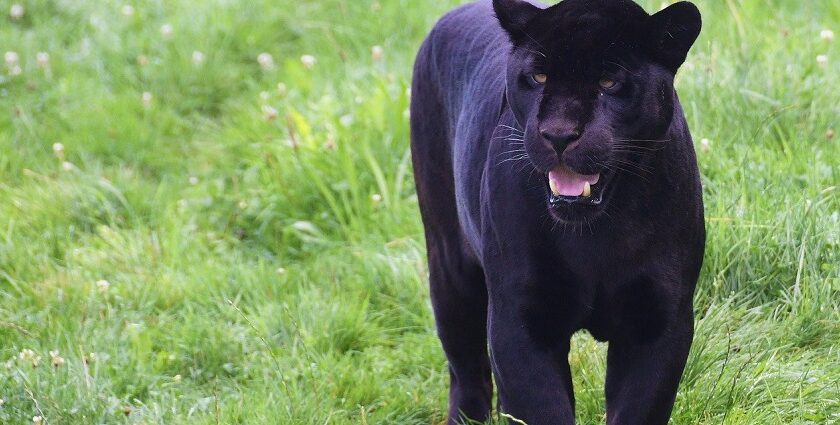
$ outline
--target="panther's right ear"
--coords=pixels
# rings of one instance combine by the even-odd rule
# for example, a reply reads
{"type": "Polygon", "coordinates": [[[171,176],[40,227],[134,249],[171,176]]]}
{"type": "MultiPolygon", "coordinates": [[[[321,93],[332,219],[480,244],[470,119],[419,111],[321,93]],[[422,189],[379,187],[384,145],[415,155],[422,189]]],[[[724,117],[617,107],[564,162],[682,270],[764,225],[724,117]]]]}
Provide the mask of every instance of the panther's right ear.
{"type": "Polygon", "coordinates": [[[519,44],[531,37],[526,32],[528,23],[542,10],[524,0],[493,0],[493,8],[501,26],[509,35],[513,44],[519,44]]]}

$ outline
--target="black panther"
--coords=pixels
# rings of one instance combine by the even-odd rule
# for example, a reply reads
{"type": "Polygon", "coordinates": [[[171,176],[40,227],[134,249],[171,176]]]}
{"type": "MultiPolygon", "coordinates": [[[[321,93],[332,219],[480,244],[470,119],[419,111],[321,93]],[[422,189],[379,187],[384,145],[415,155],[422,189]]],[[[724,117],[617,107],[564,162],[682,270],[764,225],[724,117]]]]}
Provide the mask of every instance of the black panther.
{"type": "Polygon", "coordinates": [[[701,14],[693,4],[680,1],[651,16],[631,0],[565,0],[549,8],[521,0],[485,0],[459,7],[440,20],[420,48],[414,70],[411,107],[412,154],[421,213],[425,229],[432,299],[438,332],[450,366],[449,424],[489,418],[493,395],[492,372],[497,384],[501,411],[530,425],[575,423],[575,410],[569,359],[570,337],[580,329],[609,344],[605,387],[607,424],[667,424],[693,337],[693,294],[704,254],[705,234],[701,185],[693,144],[674,86],[674,78],[701,30],[701,14]]]}

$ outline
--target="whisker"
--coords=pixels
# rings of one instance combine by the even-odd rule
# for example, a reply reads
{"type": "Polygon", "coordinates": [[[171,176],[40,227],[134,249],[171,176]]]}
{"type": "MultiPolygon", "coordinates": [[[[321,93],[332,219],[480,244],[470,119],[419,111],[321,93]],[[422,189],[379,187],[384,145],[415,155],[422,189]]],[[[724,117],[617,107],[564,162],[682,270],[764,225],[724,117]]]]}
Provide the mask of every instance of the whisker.
{"type": "Polygon", "coordinates": [[[611,64],[619,67],[623,69],[632,75],[633,75],[639,78],[640,74],[634,73],[624,66],[618,63],[611,61],[606,61],[607,64],[611,64]]]}
{"type": "Polygon", "coordinates": [[[605,162],[609,164],[616,164],[624,166],[636,170],[650,174],[654,170],[650,167],[644,166],[640,164],[630,162],[614,158],[606,161],[605,162]]]}
{"type": "Polygon", "coordinates": [[[639,174],[635,171],[626,169],[621,166],[617,164],[612,164],[600,163],[598,164],[606,168],[611,171],[621,171],[635,176],[643,180],[648,183],[651,182],[643,175],[639,174]]]}
{"type": "MultiPolygon", "coordinates": [[[[547,57],[544,53],[537,51],[535,51],[528,49],[523,48],[522,50],[523,50],[542,56],[543,58],[547,58],[547,57]]],[[[534,42],[536,43],[535,39],[534,42]]],[[[539,44],[538,42],[537,44],[539,44]]]]}
{"type": "Polygon", "coordinates": [[[665,146],[652,147],[635,145],[623,143],[615,143],[614,146],[616,147],[632,149],[648,151],[659,151],[665,148],[665,146]]]}
{"type": "Polygon", "coordinates": [[[502,124],[500,124],[496,127],[500,127],[515,131],[524,134],[524,131],[514,127],[502,124]]]}
{"type": "Polygon", "coordinates": [[[501,161],[496,164],[496,166],[499,166],[507,162],[516,162],[521,161],[527,158],[527,156],[525,155],[521,155],[521,156],[509,158],[501,161]]]}
{"type": "Polygon", "coordinates": [[[501,134],[493,138],[493,140],[501,138],[520,137],[520,136],[525,137],[523,136],[525,135],[513,132],[512,133],[506,134],[501,134]]]}
{"type": "Polygon", "coordinates": [[[616,141],[631,142],[651,142],[662,143],[666,143],[671,141],[671,139],[632,139],[618,138],[612,139],[616,141]]]}
{"type": "Polygon", "coordinates": [[[514,150],[512,150],[499,153],[497,156],[498,157],[504,155],[518,154],[521,155],[527,155],[527,154],[524,150],[518,149],[514,150]]]}

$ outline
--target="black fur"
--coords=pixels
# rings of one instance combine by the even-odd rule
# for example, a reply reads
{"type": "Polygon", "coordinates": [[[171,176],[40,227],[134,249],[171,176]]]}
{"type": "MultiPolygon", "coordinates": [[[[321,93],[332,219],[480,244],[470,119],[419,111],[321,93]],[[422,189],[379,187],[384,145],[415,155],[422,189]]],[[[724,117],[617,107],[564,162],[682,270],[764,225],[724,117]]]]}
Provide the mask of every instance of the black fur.
{"type": "Polygon", "coordinates": [[[667,424],[693,335],[692,297],[702,261],[705,237],[701,188],[692,141],[672,81],[701,28],[700,14],[692,4],[681,1],[652,16],[630,0],[567,0],[548,8],[519,0],[487,0],[457,8],[439,21],[420,49],[415,66],[411,112],[412,149],[418,195],[426,232],[432,300],[439,334],[450,365],[450,425],[463,417],[485,421],[491,410],[493,370],[503,411],[532,425],[574,424],[574,398],[568,357],[570,336],[583,328],[609,345],[606,391],[608,424],[667,424]],[[561,201],[551,196],[545,174],[561,165],[580,174],[600,174],[598,202],[561,201]],[[533,74],[546,74],[544,85],[533,74]]]}

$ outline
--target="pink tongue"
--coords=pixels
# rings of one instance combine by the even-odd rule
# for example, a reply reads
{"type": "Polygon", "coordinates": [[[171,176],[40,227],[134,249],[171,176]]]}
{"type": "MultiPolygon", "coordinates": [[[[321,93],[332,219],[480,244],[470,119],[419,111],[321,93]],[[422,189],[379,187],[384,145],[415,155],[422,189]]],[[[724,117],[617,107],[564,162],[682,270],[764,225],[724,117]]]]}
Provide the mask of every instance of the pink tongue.
{"type": "Polygon", "coordinates": [[[578,196],[582,194],[586,181],[592,185],[596,184],[600,178],[600,174],[592,175],[584,175],[578,174],[571,170],[563,166],[559,166],[549,172],[548,177],[551,183],[552,189],[557,191],[561,196],[578,196]]]}

